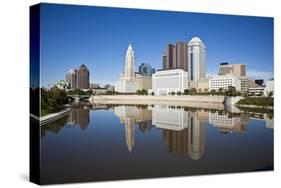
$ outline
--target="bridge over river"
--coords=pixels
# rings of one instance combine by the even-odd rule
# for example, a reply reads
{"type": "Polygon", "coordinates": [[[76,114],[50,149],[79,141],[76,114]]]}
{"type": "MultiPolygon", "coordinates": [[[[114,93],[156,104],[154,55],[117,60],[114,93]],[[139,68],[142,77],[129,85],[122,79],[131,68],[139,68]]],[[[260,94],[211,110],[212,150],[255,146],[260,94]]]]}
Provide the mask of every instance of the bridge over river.
{"type": "Polygon", "coordinates": [[[78,101],[88,99],[92,96],[90,95],[69,95],[67,96],[73,99],[78,101]]]}

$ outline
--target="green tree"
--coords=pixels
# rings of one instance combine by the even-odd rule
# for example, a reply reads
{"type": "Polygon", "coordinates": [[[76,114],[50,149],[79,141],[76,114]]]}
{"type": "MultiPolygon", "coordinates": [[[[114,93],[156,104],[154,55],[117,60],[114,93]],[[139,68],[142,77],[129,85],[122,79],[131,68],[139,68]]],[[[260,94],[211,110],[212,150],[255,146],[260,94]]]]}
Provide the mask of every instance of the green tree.
{"type": "Polygon", "coordinates": [[[61,90],[56,87],[52,87],[50,90],[42,89],[41,90],[41,113],[42,111],[44,112],[48,111],[49,112],[54,112],[58,111],[64,107],[65,106],[63,105],[68,103],[67,93],[63,90],[61,90]]]}
{"type": "Polygon", "coordinates": [[[233,86],[228,86],[227,95],[228,96],[236,96],[237,94],[236,88],[233,86]]]}
{"type": "Polygon", "coordinates": [[[191,88],[189,92],[191,96],[192,95],[196,95],[197,93],[197,92],[196,88],[191,88]]]}
{"type": "Polygon", "coordinates": [[[184,95],[188,95],[189,94],[189,90],[187,89],[184,90],[184,95]]]}
{"type": "Polygon", "coordinates": [[[216,91],[217,90],[213,89],[210,91],[211,95],[216,95],[216,91]]]}
{"type": "Polygon", "coordinates": [[[204,93],[207,94],[208,92],[208,88],[204,88],[204,93]]]}
{"type": "Polygon", "coordinates": [[[222,88],[220,88],[218,89],[219,95],[223,95],[224,93],[224,89],[222,88]]]}
{"type": "Polygon", "coordinates": [[[270,91],[268,94],[269,99],[270,98],[273,97],[273,91],[270,91]]]}
{"type": "Polygon", "coordinates": [[[142,89],[141,93],[142,91],[142,95],[147,95],[148,93],[148,91],[144,89],[142,89]]]}
{"type": "Polygon", "coordinates": [[[262,92],[261,90],[258,95],[261,96],[265,95],[264,94],[263,90],[262,92]]]}

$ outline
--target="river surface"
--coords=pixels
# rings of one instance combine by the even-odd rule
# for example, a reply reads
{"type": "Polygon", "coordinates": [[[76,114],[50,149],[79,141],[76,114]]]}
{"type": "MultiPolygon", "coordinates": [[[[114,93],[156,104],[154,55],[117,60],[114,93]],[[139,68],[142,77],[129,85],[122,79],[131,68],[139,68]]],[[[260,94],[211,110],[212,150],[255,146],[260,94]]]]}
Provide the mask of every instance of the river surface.
{"type": "Polygon", "coordinates": [[[241,172],[273,170],[273,113],[243,111],[239,110],[234,113],[226,110],[204,109],[160,105],[140,106],[128,105],[93,105],[80,103],[72,105],[72,110],[68,116],[50,124],[41,127],[41,179],[43,184],[124,179],[174,176],[241,172]]]}

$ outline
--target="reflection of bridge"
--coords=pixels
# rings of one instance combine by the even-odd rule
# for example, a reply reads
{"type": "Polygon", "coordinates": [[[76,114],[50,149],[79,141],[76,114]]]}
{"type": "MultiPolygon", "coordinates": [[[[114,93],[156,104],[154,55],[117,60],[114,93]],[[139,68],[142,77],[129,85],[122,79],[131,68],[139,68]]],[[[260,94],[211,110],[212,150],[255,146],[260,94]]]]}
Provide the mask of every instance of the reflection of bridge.
{"type": "Polygon", "coordinates": [[[100,106],[93,105],[92,108],[92,110],[108,110],[109,108],[109,107],[105,105],[100,105],[102,106],[98,105],[100,106]]]}
{"type": "Polygon", "coordinates": [[[92,96],[90,95],[69,95],[67,96],[75,100],[81,100],[88,99],[92,96]]]}

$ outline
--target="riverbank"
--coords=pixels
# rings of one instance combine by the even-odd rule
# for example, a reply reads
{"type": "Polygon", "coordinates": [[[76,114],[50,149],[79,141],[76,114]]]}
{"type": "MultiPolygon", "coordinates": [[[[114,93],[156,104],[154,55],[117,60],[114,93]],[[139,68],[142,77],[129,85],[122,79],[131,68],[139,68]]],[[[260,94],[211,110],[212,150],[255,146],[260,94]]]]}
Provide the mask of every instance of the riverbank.
{"type": "Polygon", "coordinates": [[[274,110],[273,109],[275,108],[272,106],[263,106],[253,105],[239,104],[235,104],[236,107],[253,108],[266,109],[274,110]]]}
{"type": "Polygon", "coordinates": [[[183,106],[199,108],[214,109],[223,110],[224,108],[224,100],[225,100],[224,96],[150,96],[130,95],[96,95],[98,96],[93,96],[88,100],[93,104],[114,104],[135,105],[162,105],[179,106],[183,106]]]}
{"type": "Polygon", "coordinates": [[[68,108],[58,112],[49,114],[39,118],[39,117],[36,116],[32,114],[30,114],[30,117],[40,122],[40,126],[50,123],[59,119],[65,116],[70,112],[71,108],[70,107],[68,108]]]}
{"type": "Polygon", "coordinates": [[[242,99],[238,101],[235,105],[241,107],[252,108],[256,108],[273,109],[274,107],[274,99],[270,97],[248,97],[243,99],[242,99]]]}

